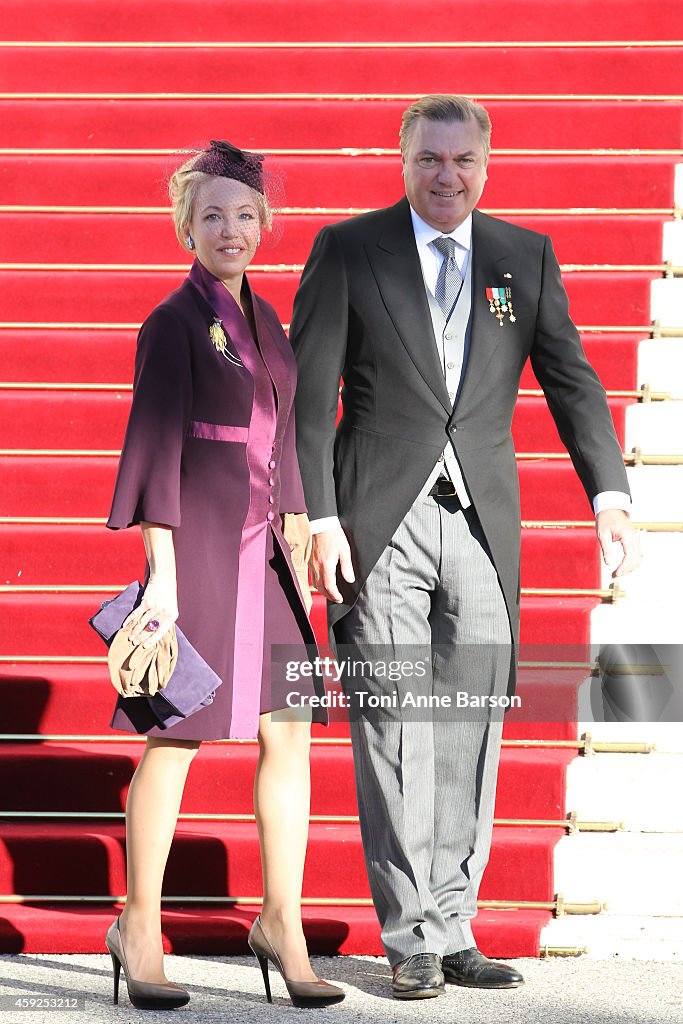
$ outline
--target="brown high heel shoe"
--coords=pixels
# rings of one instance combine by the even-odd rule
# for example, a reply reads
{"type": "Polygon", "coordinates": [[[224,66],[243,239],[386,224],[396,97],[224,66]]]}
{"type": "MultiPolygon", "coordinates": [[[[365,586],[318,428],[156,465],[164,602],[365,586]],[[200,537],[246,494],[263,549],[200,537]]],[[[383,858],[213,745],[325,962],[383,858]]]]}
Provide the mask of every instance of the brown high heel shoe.
{"type": "Polygon", "coordinates": [[[110,927],[105,939],[105,944],[111,955],[114,973],[114,1004],[118,1004],[120,972],[123,967],[130,1002],[135,1008],[160,1010],[177,1008],[186,1005],[190,999],[190,994],[183,988],[170,982],[162,983],[149,983],[136,980],[131,977],[128,969],[119,926],[119,918],[110,927]]]}
{"type": "Polygon", "coordinates": [[[323,980],[312,982],[296,982],[287,978],[281,960],[266,935],[258,915],[253,924],[248,937],[248,944],[258,960],[262,973],[268,1003],[272,1003],[272,999],[268,971],[268,961],[272,962],[284,981],[293,1005],[297,1007],[306,1007],[325,1006],[340,1002],[346,997],[343,990],[323,980]]]}

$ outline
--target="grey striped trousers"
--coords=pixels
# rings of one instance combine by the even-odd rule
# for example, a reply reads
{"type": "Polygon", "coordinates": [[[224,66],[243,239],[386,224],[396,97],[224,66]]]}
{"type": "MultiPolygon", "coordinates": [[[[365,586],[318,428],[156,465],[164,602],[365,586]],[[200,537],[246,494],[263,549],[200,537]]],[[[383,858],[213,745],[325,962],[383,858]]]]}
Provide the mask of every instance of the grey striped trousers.
{"type": "MultiPolygon", "coordinates": [[[[455,698],[457,689],[472,695],[504,695],[507,687],[511,654],[509,618],[481,527],[473,509],[462,510],[457,499],[426,497],[417,500],[374,567],[354,608],[335,626],[339,657],[363,661],[414,661],[427,651],[427,677],[392,681],[375,671],[365,682],[367,690],[377,696],[398,693],[399,710],[359,710],[350,715],[359,813],[367,871],[387,957],[392,965],[417,952],[451,953],[474,945],[470,921],[475,916],[478,888],[489,855],[502,723],[501,711],[400,710],[405,692],[455,698]]],[[[352,706],[359,681],[346,676],[343,685],[352,706]]]]}

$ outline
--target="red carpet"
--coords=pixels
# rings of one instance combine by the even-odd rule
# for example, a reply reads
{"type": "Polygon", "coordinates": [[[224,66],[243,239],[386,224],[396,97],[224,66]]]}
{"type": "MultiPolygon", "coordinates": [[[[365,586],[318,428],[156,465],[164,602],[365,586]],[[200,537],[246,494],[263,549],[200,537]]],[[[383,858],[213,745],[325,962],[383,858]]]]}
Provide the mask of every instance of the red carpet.
{"type": "MultiPolygon", "coordinates": [[[[18,321],[35,304],[34,295],[40,282],[41,302],[55,320],[66,322],[89,322],[140,323],[148,310],[181,282],[183,272],[117,271],[100,271],[54,270],[47,277],[39,271],[7,270],[0,272],[3,290],[3,304],[8,316],[18,321]]],[[[572,316],[579,325],[605,324],[643,326],[649,318],[650,282],[657,276],[654,272],[606,273],[569,274],[566,281],[572,316]]],[[[250,276],[254,289],[276,307],[284,321],[289,321],[298,275],[290,272],[280,272],[267,275],[255,270],[250,276]]]]}
{"type": "MultiPolygon", "coordinates": [[[[78,736],[106,734],[115,699],[105,665],[100,663],[23,663],[19,665],[0,665],[0,699],[3,709],[3,725],[6,733],[78,736]]],[[[586,676],[585,670],[573,668],[553,669],[523,665],[518,672],[518,692],[525,701],[524,711],[513,710],[506,715],[503,736],[509,739],[526,739],[532,732],[537,739],[569,739],[576,735],[575,723],[576,693],[586,676]]],[[[527,758],[528,751],[517,751],[516,772],[526,769],[529,773],[518,793],[523,801],[534,788],[546,795],[550,802],[547,808],[536,808],[540,816],[561,812],[563,789],[555,791],[543,774],[536,774],[537,760],[527,758]]],[[[40,810],[44,787],[36,776],[36,796],[30,795],[33,784],[16,776],[18,783],[6,788],[15,794],[15,809],[20,809],[25,800],[40,810]]],[[[9,755],[1,760],[7,773],[14,758],[42,758],[51,748],[37,746],[31,747],[13,746],[9,755]]],[[[314,735],[326,741],[333,737],[348,737],[348,726],[340,712],[339,720],[327,727],[314,726],[314,735]]],[[[523,662],[560,660],[557,649],[523,651],[523,662]]],[[[340,753],[333,745],[316,747],[313,755],[317,765],[326,765],[340,753]]],[[[326,798],[336,795],[334,778],[314,773],[314,793],[321,784],[326,798]]],[[[562,660],[576,663],[587,662],[587,651],[570,649],[563,645],[562,660]]],[[[251,807],[250,782],[243,791],[238,786],[233,799],[244,799],[246,809],[251,807]]],[[[225,747],[222,756],[234,763],[241,760],[231,747],[225,747]]],[[[554,758],[557,751],[538,751],[540,758],[554,758]]],[[[252,754],[245,753],[250,771],[252,754]]],[[[71,750],[70,742],[64,752],[67,756],[71,750]]],[[[248,744],[235,749],[248,751],[248,744]]],[[[512,755],[509,751],[504,755],[508,762],[512,755]]],[[[319,812],[324,813],[326,808],[320,803],[319,812]]],[[[498,810],[504,816],[513,812],[498,810]]],[[[506,785],[504,772],[500,783],[506,785]]]]}
{"type": "MultiPolygon", "coordinates": [[[[0,361],[6,380],[34,382],[36,378],[36,367],[40,366],[41,382],[66,382],[97,383],[105,379],[113,384],[130,383],[135,349],[135,331],[69,330],[46,330],[36,337],[36,331],[8,329],[0,332],[0,361]],[[56,344],[59,344],[60,358],[58,362],[51,359],[56,344]]],[[[583,343],[587,355],[607,389],[632,389],[636,374],[637,344],[646,334],[615,335],[584,334],[583,343]]],[[[539,388],[528,363],[521,378],[521,388],[539,388]]]]}
{"type": "MultiPolygon", "coordinates": [[[[16,655],[17,649],[35,656],[61,655],[96,656],[102,654],[101,642],[86,621],[104,600],[111,597],[111,593],[62,594],[0,593],[0,618],[3,623],[3,634],[0,638],[0,656],[16,655]]],[[[589,643],[588,616],[597,599],[570,596],[559,598],[522,597],[522,641],[526,643],[589,643]]],[[[324,603],[317,594],[311,616],[318,637],[326,636],[324,603]]],[[[130,581],[126,578],[113,581],[112,586],[124,587],[130,581]]]]}
{"type": "MultiPolygon", "coordinates": [[[[268,92],[353,93],[421,94],[440,91],[453,70],[454,50],[436,45],[429,48],[429,60],[417,61],[411,49],[397,47],[382,50],[382,79],[378,82],[376,53],[372,48],[351,50],[340,48],[310,49],[293,46],[279,52],[277,61],[272,61],[272,50],[256,45],[233,50],[228,61],[212,39],[200,50],[182,47],[159,51],[144,47],[122,50],[112,47],[47,50],[29,46],[6,52],[0,72],[0,89],[24,92],[39,62],[41,71],[40,91],[90,92],[95,81],[99,91],[127,92],[150,92],[149,62],[154,61],[154,92],[207,92],[211,82],[216,92],[252,92],[254,66],[268,65],[268,92]],[[178,75],[179,62],[182,66],[182,80],[178,75]]],[[[637,48],[611,49],[605,45],[582,49],[555,44],[537,50],[530,61],[528,49],[493,46],[457,50],[458,74],[467,81],[471,94],[479,98],[509,93],[513,82],[516,94],[611,94],[618,88],[629,94],[660,92],[680,73],[680,54],[674,46],[657,48],[657,79],[653,82],[652,70],[637,48]]],[[[615,39],[620,23],[610,26],[615,39]]],[[[386,36],[386,25],[382,25],[378,39],[386,36]]],[[[234,37],[237,26],[230,24],[230,37],[234,37]]],[[[412,30],[423,28],[413,20],[412,30]]],[[[508,40],[511,26],[505,25],[508,40]]],[[[575,24],[570,37],[576,38],[575,24]]]]}
{"type": "MultiPolygon", "coordinates": [[[[116,896],[125,892],[124,824],[61,823],[0,824],[0,888],[28,894],[38,878],[49,894],[116,896]]],[[[178,826],[164,878],[164,889],[167,896],[258,896],[261,891],[261,874],[256,823],[181,822],[178,826]]],[[[480,892],[481,899],[531,901],[552,900],[552,851],[564,830],[532,828],[497,828],[490,861],[480,892]]],[[[310,825],[303,898],[335,899],[342,885],[347,899],[366,899],[370,897],[358,824],[314,823],[310,825]]]]}
{"type": "MultiPolygon", "coordinates": [[[[634,155],[628,158],[628,174],[624,173],[624,156],[607,154],[599,156],[497,156],[490,167],[482,209],[604,208],[673,209],[674,156],[634,155]]],[[[67,205],[166,206],[165,174],[177,165],[177,159],[171,154],[162,156],[6,156],[0,169],[4,203],[67,205]]],[[[289,207],[322,208],[352,207],[371,208],[396,201],[402,195],[400,165],[395,156],[296,156],[276,157],[284,177],[286,202],[289,207]]],[[[194,144],[186,128],[181,139],[174,139],[170,147],[175,150],[194,144]]],[[[140,255],[145,236],[140,235],[137,250],[140,255]]],[[[534,148],[544,149],[542,134],[534,148]]],[[[106,260],[106,250],[99,255],[106,260]]]]}
{"type": "MultiPolygon", "coordinates": [[[[6,446],[19,449],[30,448],[38,438],[50,438],[51,447],[69,449],[117,449],[122,445],[131,396],[129,392],[96,393],[78,392],[45,392],[22,390],[4,399],[0,412],[0,432],[6,446]]],[[[513,423],[513,435],[517,451],[535,452],[561,451],[561,443],[544,399],[524,397],[518,401],[513,423]]],[[[625,409],[629,401],[622,399],[612,399],[610,403],[618,434],[623,442],[625,409]]]]}
{"type": "MultiPolygon", "coordinates": [[[[144,549],[138,531],[105,532],[101,526],[21,526],[6,526],[0,532],[0,562],[3,566],[4,579],[11,583],[29,585],[56,585],[65,582],[92,585],[113,584],[142,575],[144,568],[144,549]]],[[[526,587],[599,587],[599,569],[594,557],[595,536],[592,528],[556,530],[528,529],[523,532],[522,555],[522,585],[526,587]]]]}
{"type": "MultiPolygon", "coordinates": [[[[8,516],[70,516],[75,517],[106,516],[110,504],[116,469],[116,459],[101,457],[78,458],[61,456],[54,458],[37,455],[4,457],[0,455],[0,485],[3,513],[8,516]]],[[[590,506],[568,460],[553,461],[524,461],[518,464],[521,486],[522,518],[535,520],[570,519],[586,520],[590,515],[590,506]]]]}
{"type": "MultiPolygon", "coordinates": [[[[160,8],[141,8],[138,0],[100,0],[95,9],[89,0],[65,0],[46,6],[43,0],[7,0],[4,6],[4,38],[25,39],[29,24],[34,39],[77,40],[187,40],[190,26],[192,40],[214,43],[216,39],[298,41],[302,39],[342,41],[398,41],[488,38],[500,12],[498,0],[459,0],[456,22],[441,18],[415,18],[413,0],[375,0],[370,6],[363,0],[337,0],[332,18],[329,9],[315,0],[297,0],[295,8],[289,0],[253,0],[236,18],[222,0],[204,0],[200,19],[193,0],[169,0],[160,8]]],[[[574,0],[570,10],[552,0],[523,0],[505,24],[506,41],[675,39],[679,7],[676,0],[662,0],[654,7],[630,0],[604,0],[597,10],[593,0],[574,0]]]]}
{"type": "MultiPolygon", "coordinates": [[[[41,260],[62,263],[90,263],[94,245],[105,255],[107,263],[139,263],[141,259],[140,244],[144,238],[144,260],[151,264],[189,265],[188,256],[180,248],[173,232],[169,230],[168,214],[119,214],[94,218],[92,214],[55,214],[50,215],[50,232],[41,242],[41,260]]],[[[638,262],[646,264],[662,261],[662,220],[652,216],[627,217],[614,215],[572,217],[540,214],[528,216],[507,215],[504,219],[529,229],[550,234],[557,257],[562,264],[629,264],[634,262],[634,245],[638,246],[638,262]]],[[[286,215],[278,220],[278,240],[263,246],[256,259],[259,264],[298,264],[310,249],[316,234],[324,225],[340,220],[339,216],[307,215],[286,215]]],[[[25,219],[20,213],[0,213],[0,217],[7,253],[11,253],[14,261],[32,261],[36,259],[35,240],[25,229],[25,219]]]]}
{"type": "MultiPolygon", "coordinates": [[[[5,905],[0,913],[0,946],[5,952],[80,953],[104,952],[104,936],[116,912],[115,907],[66,905],[55,904],[47,913],[43,904],[5,905]]],[[[165,951],[180,954],[244,955],[247,951],[246,939],[250,926],[260,907],[244,905],[235,908],[187,905],[161,912],[165,951]]],[[[324,906],[303,908],[304,927],[310,952],[314,954],[383,955],[373,907],[324,906]]],[[[508,958],[538,955],[541,931],[548,919],[547,912],[540,910],[481,910],[474,922],[474,934],[479,948],[489,956],[501,955],[500,950],[505,948],[508,958]]]]}
{"type": "MultiPolygon", "coordinates": [[[[3,810],[115,812],[125,809],[125,796],[130,778],[145,746],[117,732],[118,743],[50,741],[42,744],[20,743],[9,744],[0,751],[0,775],[3,785],[3,810]]],[[[526,751],[512,747],[502,750],[503,765],[495,813],[501,819],[562,819],[564,815],[564,772],[570,756],[565,750],[539,749],[531,760],[526,751]]],[[[211,744],[204,747],[192,766],[182,804],[182,812],[197,814],[253,814],[251,792],[258,751],[255,744],[211,744]]],[[[357,815],[352,764],[348,745],[314,744],[312,749],[313,815],[357,815]]],[[[103,712],[97,727],[106,734],[115,696],[104,673],[97,674],[95,707],[103,712]]],[[[78,684],[78,671],[71,671],[75,681],[53,688],[57,697],[70,693],[74,699],[82,698],[84,688],[78,684]]],[[[50,686],[46,678],[34,676],[27,690],[37,702],[50,686]]],[[[76,731],[80,732],[92,718],[92,713],[77,716],[76,731]]],[[[42,712],[47,722],[58,717],[57,710],[42,712]]],[[[48,732],[41,718],[40,731],[48,732]]]]}
{"type": "MultiPolygon", "coordinates": [[[[60,147],[68,137],[71,145],[86,148],[149,148],[149,124],[155,124],[155,147],[172,149],[211,137],[217,123],[230,123],[232,136],[249,144],[254,137],[254,126],[258,124],[258,144],[261,149],[305,148],[397,148],[396,130],[407,101],[332,101],[324,107],[315,95],[310,101],[297,100],[263,101],[199,99],[163,100],[120,100],[114,105],[98,100],[66,99],[0,100],[5,146],[31,148],[40,137],[42,147],[60,147]]],[[[680,143],[681,113],[677,106],[649,103],[517,101],[486,102],[495,127],[495,146],[502,148],[586,149],[595,148],[673,148],[680,143]]]]}
{"type": "MultiPolygon", "coordinates": [[[[676,35],[677,2],[520,0],[501,26],[498,0],[459,0],[456,14],[417,19],[413,0],[338,0],[334,7],[311,0],[252,0],[236,18],[224,0],[169,0],[161,6],[136,0],[11,0],[3,5],[3,40],[31,40],[34,46],[0,46],[1,188],[0,225],[6,254],[0,266],[0,383],[125,385],[131,379],[136,325],[181,278],[188,258],[178,249],[167,213],[164,181],[178,150],[217,136],[278,154],[288,206],[278,243],[264,245],[256,261],[253,283],[288,323],[299,270],[320,227],[355,210],[387,205],[402,195],[400,163],[395,151],[400,113],[415,94],[455,88],[485,101],[494,121],[494,156],[481,208],[552,236],[589,358],[609,390],[634,390],[638,340],[649,335],[650,283],[661,274],[662,225],[673,209],[674,169],[682,143],[680,107],[662,98],[679,91],[680,46],[660,45],[676,35]],[[174,48],[116,46],[117,41],[188,44],[174,48]],[[40,40],[110,44],[38,47],[40,40]]],[[[0,952],[101,952],[114,898],[124,892],[124,838],[121,820],[59,818],[66,813],[120,813],[142,743],[86,739],[107,734],[114,697],[104,665],[72,660],[104,653],[86,620],[108,594],[0,591],[0,657],[39,659],[25,664],[0,663],[0,896],[99,896],[105,903],[3,904],[0,913],[0,952]],[[19,741],[21,736],[67,736],[65,740],[19,741]]],[[[475,923],[476,941],[489,956],[537,955],[549,910],[529,910],[525,902],[554,900],[552,859],[565,813],[565,776],[574,748],[509,746],[516,740],[575,740],[577,690],[586,677],[585,655],[567,644],[587,645],[601,575],[592,527],[525,527],[522,538],[522,641],[546,645],[538,661],[571,661],[573,668],[525,667],[519,677],[526,710],[506,717],[496,819],[552,824],[498,824],[480,897],[519,903],[514,910],[482,910],[475,923]],[[568,594],[529,595],[528,588],[567,589],[568,594]]],[[[48,517],[47,524],[0,522],[0,562],[4,587],[116,586],[142,574],[140,537],[57,520],[107,516],[116,466],[115,456],[54,455],[55,449],[116,450],[121,444],[130,391],[4,387],[0,416],[0,517],[48,517]]],[[[347,722],[336,721],[327,731],[316,726],[312,756],[313,814],[333,819],[312,822],[304,895],[323,903],[305,908],[305,925],[312,952],[381,953],[373,908],[334,902],[369,898],[357,825],[340,819],[357,814],[347,722]]],[[[261,891],[255,825],[250,822],[181,821],[166,879],[167,895],[259,898],[261,891]]],[[[205,745],[192,767],[182,807],[184,813],[249,815],[257,747],[249,743],[205,745]]],[[[176,952],[241,954],[257,905],[184,904],[164,910],[165,945],[176,952]]],[[[568,460],[518,461],[524,521],[589,522],[592,512],[568,460]]],[[[542,398],[522,396],[512,427],[518,453],[563,451],[542,398]]],[[[629,397],[611,397],[610,405],[622,445],[629,397]]],[[[312,618],[319,637],[325,634],[323,602],[316,596],[312,618]]],[[[539,387],[527,366],[521,388],[539,387]]]]}

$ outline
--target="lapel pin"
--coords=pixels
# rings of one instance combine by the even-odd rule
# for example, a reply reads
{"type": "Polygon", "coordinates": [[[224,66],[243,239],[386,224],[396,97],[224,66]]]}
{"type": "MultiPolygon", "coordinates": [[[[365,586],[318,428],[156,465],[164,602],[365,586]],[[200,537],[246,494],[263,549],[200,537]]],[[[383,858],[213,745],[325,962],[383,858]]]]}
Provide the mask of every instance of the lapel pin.
{"type": "Polygon", "coordinates": [[[504,273],[503,277],[507,279],[511,279],[512,277],[513,276],[509,273],[504,273]]]}

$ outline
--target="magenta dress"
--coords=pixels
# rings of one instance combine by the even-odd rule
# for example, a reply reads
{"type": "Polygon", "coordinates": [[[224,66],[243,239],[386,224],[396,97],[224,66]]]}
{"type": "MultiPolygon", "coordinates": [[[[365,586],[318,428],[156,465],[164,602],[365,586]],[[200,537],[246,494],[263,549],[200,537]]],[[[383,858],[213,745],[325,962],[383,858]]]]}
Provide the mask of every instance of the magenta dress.
{"type": "MultiPolygon", "coordinates": [[[[256,340],[240,308],[225,287],[196,261],[184,283],[159,304],[143,324],[138,338],[132,406],[107,527],[119,530],[147,520],[173,528],[179,603],[178,627],[223,681],[212,703],[171,728],[159,728],[145,698],[118,698],[111,725],[118,730],[196,740],[256,737],[260,713],[285,707],[292,687],[278,670],[271,674],[271,645],[287,645],[303,659],[315,654],[315,641],[280,525],[280,513],[306,511],[296,454],[293,403],[296,378],[295,360],[276,313],[268,303],[245,288],[252,305],[256,340]],[[208,329],[220,320],[228,343],[223,355],[213,345],[208,329]]],[[[324,712],[314,712],[313,721],[327,721],[324,712]]]]}

